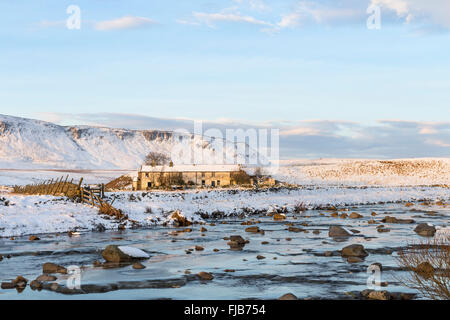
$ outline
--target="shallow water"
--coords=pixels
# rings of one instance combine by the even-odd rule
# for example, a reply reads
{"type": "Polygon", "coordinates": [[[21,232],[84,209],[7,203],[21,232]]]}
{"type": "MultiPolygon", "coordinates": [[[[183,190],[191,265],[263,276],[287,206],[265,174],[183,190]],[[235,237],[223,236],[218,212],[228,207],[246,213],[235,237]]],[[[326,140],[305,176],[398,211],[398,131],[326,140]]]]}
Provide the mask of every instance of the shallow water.
{"type": "MultiPolygon", "coordinates": [[[[246,219],[234,218],[211,220],[204,226],[196,225],[192,226],[193,231],[172,235],[172,231],[186,228],[156,226],[149,229],[99,232],[87,232],[75,237],[70,237],[66,234],[57,235],[53,234],[41,235],[39,241],[29,241],[27,237],[19,237],[14,240],[0,238],[0,252],[5,257],[0,263],[0,281],[9,281],[21,275],[31,281],[42,273],[42,266],[46,261],[66,266],[75,265],[81,268],[81,287],[85,294],[71,294],[67,291],[55,292],[49,289],[34,291],[27,287],[21,294],[14,290],[0,290],[0,299],[252,299],[275,299],[289,291],[300,298],[327,299],[350,299],[349,292],[357,292],[367,289],[367,267],[376,261],[383,265],[382,281],[390,283],[384,290],[392,292],[415,292],[400,285],[396,279],[403,275],[396,262],[396,249],[409,243],[425,240],[412,231],[418,223],[428,222],[438,226],[447,226],[449,222],[450,207],[436,206],[425,206],[417,202],[412,208],[406,208],[404,204],[390,204],[350,207],[348,213],[355,211],[363,215],[361,219],[344,219],[331,217],[329,212],[322,210],[310,210],[301,214],[287,213],[287,220],[275,222],[271,216],[252,216],[246,219]],[[126,245],[142,249],[150,254],[151,258],[142,262],[147,269],[136,270],[130,265],[117,268],[92,267],[95,260],[102,261],[101,252],[108,244],[126,245]],[[364,262],[351,264],[339,256],[322,256],[325,251],[340,250],[351,243],[362,243],[369,253],[364,262]],[[387,215],[415,220],[414,224],[383,224],[392,231],[380,234],[375,228],[380,224],[367,224],[368,219],[380,220],[387,215]],[[337,241],[327,236],[330,224],[361,231],[344,241],[337,241]],[[223,238],[231,235],[240,235],[250,241],[241,251],[232,251],[223,238]],[[240,223],[252,219],[260,221],[256,226],[265,231],[264,235],[245,232],[247,226],[240,223]],[[201,271],[209,272],[214,275],[213,281],[202,281],[195,275],[201,271]],[[306,229],[308,233],[287,231],[287,223],[306,229]],[[184,252],[197,245],[203,246],[205,251],[184,252]],[[430,210],[435,211],[434,217],[425,214],[430,210]],[[257,255],[263,255],[265,259],[257,260],[257,255]],[[207,228],[206,232],[200,232],[201,227],[207,228]],[[313,230],[319,230],[321,234],[314,234],[313,230]],[[374,217],[370,216],[373,211],[378,214],[374,217]],[[224,272],[232,268],[236,272],[224,272]],[[264,240],[270,244],[261,244],[264,240]]],[[[67,275],[56,275],[61,286],[66,286],[67,275]]]]}

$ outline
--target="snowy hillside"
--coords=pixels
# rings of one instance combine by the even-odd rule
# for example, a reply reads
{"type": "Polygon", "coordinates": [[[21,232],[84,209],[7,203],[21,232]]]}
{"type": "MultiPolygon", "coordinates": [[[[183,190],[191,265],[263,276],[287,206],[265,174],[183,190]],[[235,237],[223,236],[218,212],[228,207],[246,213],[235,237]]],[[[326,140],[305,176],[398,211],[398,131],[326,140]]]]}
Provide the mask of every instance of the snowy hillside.
{"type": "Polygon", "coordinates": [[[274,175],[277,179],[296,184],[333,185],[372,185],[387,186],[450,185],[450,158],[424,158],[420,159],[403,159],[385,160],[363,159],[331,159],[309,160],[304,159],[280,161],[279,167],[277,171],[274,175]]]}
{"type": "MultiPolygon", "coordinates": [[[[0,115],[0,168],[15,168],[19,169],[36,168],[92,169],[136,169],[141,165],[146,154],[152,151],[170,154],[175,163],[186,159],[188,154],[202,154],[203,158],[202,162],[207,163],[215,157],[214,149],[208,141],[199,136],[181,135],[170,132],[151,130],[129,130],[82,126],[66,127],[42,121],[27,119],[4,115],[0,115]]],[[[227,157],[234,157],[230,148],[224,151],[227,157]]],[[[237,162],[244,162],[243,155],[238,155],[237,162]]]]}

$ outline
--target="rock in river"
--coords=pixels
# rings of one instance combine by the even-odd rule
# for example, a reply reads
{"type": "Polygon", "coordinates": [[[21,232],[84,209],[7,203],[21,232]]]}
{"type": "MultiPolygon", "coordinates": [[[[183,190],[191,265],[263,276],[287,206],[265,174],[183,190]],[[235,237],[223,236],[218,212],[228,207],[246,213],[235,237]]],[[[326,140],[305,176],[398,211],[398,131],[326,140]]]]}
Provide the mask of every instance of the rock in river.
{"type": "Polygon", "coordinates": [[[212,280],[214,278],[212,274],[207,272],[200,272],[196,275],[202,280],[212,280]]]}
{"type": "Polygon", "coordinates": [[[331,237],[348,237],[352,235],[343,228],[339,226],[330,226],[328,235],[331,237]]]}
{"type": "Polygon", "coordinates": [[[119,262],[117,263],[126,262],[132,262],[136,260],[143,259],[148,259],[149,255],[143,251],[139,249],[131,247],[111,245],[109,245],[103,250],[102,255],[105,260],[109,262],[119,262]]]}
{"type": "Polygon", "coordinates": [[[352,219],[356,219],[364,217],[362,215],[356,212],[352,212],[349,217],[352,219]]]}
{"type": "Polygon", "coordinates": [[[45,263],[43,266],[43,273],[46,274],[59,273],[63,274],[67,274],[67,270],[65,267],[52,263],[45,263]]]}
{"type": "Polygon", "coordinates": [[[51,282],[56,280],[57,278],[57,277],[45,274],[41,275],[35,279],[35,281],[40,282],[51,282]]]}
{"type": "Polygon", "coordinates": [[[257,233],[261,232],[260,231],[259,227],[255,226],[251,226],[253,227],[249,227],[245,229],[246,232],[257,233]]]}
{"type": "Polygon", "coordinates": [[[368,254],[364,249],[363,245],[357,244],[353,244],[343,248],[341,254],[344,257],[364,257],[368,256],[368,254]]]}
{"type": "Polygon", "coordinates": [[[414,231],[421,236],[428,237],[433,237],[436,231],[436,228],[432,225],[426,223],[422,223],[418,225],[417,225],[414,231]]]}
{"type": "Polygon", "coordinates": [[[388,216],[387,216],[381,220],[383,221],[381,222],[385,223],[402,224],[411,224],[415,222],[413,219],[399,219],[394,217],[388,216]]]}
{"type": "Polygon", "coordinates": [[[391,294],[387,291],[386,290],[382,291],[374,291],[376,290],[372,291],[368,294],[368,298],[372,300],[390,300],[391,296],[391,294]]]}
{"type": "Polygon", "coordinates": [[[132,265],[133,269],[145,269],[146,267],[142,264],[138,262],[136,262],[136,263],[132,265]]]}
{"type": "Polygon", "coordinates": [[[295,295],[291,293],[286,293],[288,294],[285,294],[278,298],[278,300],[298,300],[298,299],[295,295]]]}

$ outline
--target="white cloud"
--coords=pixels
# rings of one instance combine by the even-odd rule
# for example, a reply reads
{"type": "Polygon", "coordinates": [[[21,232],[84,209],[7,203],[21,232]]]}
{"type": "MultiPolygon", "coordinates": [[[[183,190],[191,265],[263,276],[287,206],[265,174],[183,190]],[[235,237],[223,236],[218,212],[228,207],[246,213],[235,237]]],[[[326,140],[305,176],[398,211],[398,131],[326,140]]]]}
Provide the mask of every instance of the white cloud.
{"type": "Polygon", "coordinates": [[[46,28],[49,27],[49,28],[54,27],[64,27],[66,26],[66,22],[65,20],[53,21],[46,20],[42,20],[39,24],[39,26],[46,28]]]}
{"type": "Polygon", "coordinates": [[[246,4],[253,10],[262,11],[268,10],[269,8],[265,3],[263,0],[232,0],[235,2],[241,5],[246,4]]]}
{"type": "Polygon", "coordinates": [[[347,22],[364,17],[365,11],[360,10],[359,8],[345,7],[337,7],[332,5],[328,5],[317,2],[307,1],[299,1],[292,12],[282,15],[280,21],[276,23],[275,30],[279,30],[285,28],[291,28],[310,23],[321,24],[326,24],[347,22]]]}
{"type": "Polygon", "coordinates": [[[128,29],[132,29],[146,27],[156,24],[154,20],[145,17],[127,16],[116,19],[98,22],[95,25],[95,29],[102,31],[117,30],[128,29]]]}
{"type": "Polygon", "coordinates": [[[450,28],[450,1],[446,0],[371,0],[371,4],[380,6],[382,8],[394,11],[398,17],[403,18],[407,23],[417,21],[430,22],[446,28],[450,28]]]}
{"type": "Polygon", "coordinates": [[[236,22],[247,23],[257,25],[267,26],[271,26],[272,24],[263,20],[259,20],[251,16],[241,14],[237,12],[226,12],[212,13],[194,12],[193,15],[195,19],[208,25],[213,27],[215,22],[236,22]]]}

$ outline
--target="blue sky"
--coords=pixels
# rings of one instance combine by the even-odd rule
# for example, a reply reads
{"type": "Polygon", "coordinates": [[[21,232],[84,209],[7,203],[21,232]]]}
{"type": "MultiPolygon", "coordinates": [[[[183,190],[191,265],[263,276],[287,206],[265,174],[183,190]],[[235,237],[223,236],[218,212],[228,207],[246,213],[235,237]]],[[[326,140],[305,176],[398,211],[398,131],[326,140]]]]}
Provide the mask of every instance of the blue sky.
{"type": "MultiPolygon", "coordinates": [[[[422,154],[418,149],[428,145],[426,156],[448,156],[450,152],[450,32],[450,3],[445,0],[376,0],[306,1],[290,0],[144,1],[90,0],[86,1],[3,1],[0,6],[0,113],[41,119],[66,124],[121,125],[115,120],[129,118],[122,126],[137,128],[146,127],[145,123],[130,121],[138,115],[159,119],[200,119],[211,122],[229,122],[281,127],[291,142],[290,148],[295,149],[296,141],[305,145],[327,137],[332,144],[335,138],[358,139],[374,133],[371,128],[386,128],[391,125],[404,131],[404,123],[413,123],[418,129],[405,135],[420,142],[399,155],[396,149],[367,153],[375,157],[412,156],[422,154]],[[81,30],[66,29],[67,7],[73,4],[79,6],[81,13],[81,30]],[[372,3],[381,9],[381,30],[369,30],[366,25],[367,9],[372,3]],[[315,131],[299,129],[312,127],[315,131]]],[[[306,152],[289,151],[285,154],[298,157],[306,152]]],[[[312,150],[306,154],[311,157],[323,155],[312,150]]]]}

